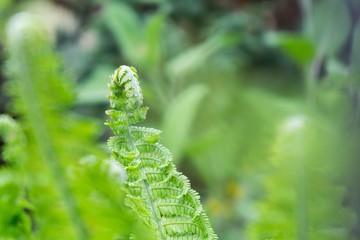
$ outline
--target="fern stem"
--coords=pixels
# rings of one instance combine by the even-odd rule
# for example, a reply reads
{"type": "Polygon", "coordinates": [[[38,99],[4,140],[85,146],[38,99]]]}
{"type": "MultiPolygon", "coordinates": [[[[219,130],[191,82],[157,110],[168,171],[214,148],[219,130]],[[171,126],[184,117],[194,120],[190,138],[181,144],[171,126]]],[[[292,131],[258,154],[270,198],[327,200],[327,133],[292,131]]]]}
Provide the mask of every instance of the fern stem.
{"type": "Polygon", "coordinates": [[[132,137],[131,132],[129,127],[126,127],[127,140],[130,145],[131,152],[132,151],[136,151],[136,147],[134,141],[132,137]]]}
{"type": "MultiPolygon", "coordinates": [[[[155,219],[157,226],[158,237],[159,236],[160,236],[160,240],[165,240],[165,239],[164,235],[160,226],[161,226],[160,222],[156,214],[156,208],[153,202],[154,201],[152,196],[150,192],[149,185],[146,179],[145,179],[141,182],[143,182],[143,186],[146,191],[147,197],[146,195],[146,199],[148,199],[148,203],[151,209],[151,215],[153,219],[155,219]]],[[[130,127],[126,127],[127,137],[127,141],[130,145],[131,151],[135,151],[137,150],[134,139],[133,138],[130,129],[130,127]]],[[[136,160],[140,159],[139,158],[138,156],[136,160]]]]}
{"type": "Polygon", "coordinates": [[[150,192],[149,185],[146,180],[143,180],[143,184],[146,191],[147,195],[148,202],[151,209],[151,214],[153,219],[155,219],[157,226],[158,235],[160,238],[160,240],[165,240],[164,234],[161,227],[161,224],[157,216],[156,212],[156,208],[154,204],[154,201],[150,192]]]}

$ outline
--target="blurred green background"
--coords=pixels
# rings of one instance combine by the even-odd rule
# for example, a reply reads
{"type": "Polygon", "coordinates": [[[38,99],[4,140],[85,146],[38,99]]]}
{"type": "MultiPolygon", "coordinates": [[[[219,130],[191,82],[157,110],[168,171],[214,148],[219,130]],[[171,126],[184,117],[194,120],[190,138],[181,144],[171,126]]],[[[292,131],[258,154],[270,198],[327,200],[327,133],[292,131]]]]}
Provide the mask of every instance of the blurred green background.
{"type": "MultiPolygon", "coordinates": [[[[4,29],[9,17],[20,11],[34,12],[43,20],[63,62],[63,70],[76,87],[77,98],[74,110],[82,114],[92,116],[104,121],[108,102],[106,98],[108,77],[121,64],[137,67],[143,89],[145,104],[150,107],[146,125],[163,130],[162,141],[172,152],[177,166],[191,181],[192,187],[200,193],[202,202],[220,239],[228,240],[249,239],[315,239],[360,239],[359,217],[360,213],[360,143],[358,138],[360,131],[360,0],[132,0],[54,0],[42,1],[0,0],[0,65],[4,65],[4,29]]],[[[104,125],[99,142],[104,144],[111,132],[104,125]]],[[[1,112],[6,112],[8,98],[0,94],[1,112]]],[[[6,80],[4,74],[0,73],[1,84],[6,80]]]]}

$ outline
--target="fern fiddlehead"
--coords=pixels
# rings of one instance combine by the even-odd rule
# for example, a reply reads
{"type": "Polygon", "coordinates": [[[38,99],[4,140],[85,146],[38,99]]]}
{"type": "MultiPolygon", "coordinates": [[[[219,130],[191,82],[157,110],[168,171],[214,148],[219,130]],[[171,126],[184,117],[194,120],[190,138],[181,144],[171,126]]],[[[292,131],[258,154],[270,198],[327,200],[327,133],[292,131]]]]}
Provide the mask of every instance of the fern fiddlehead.
{"type": "Polygon", "coordinates": [[[143,99],[135,67],[121,66],[113,73],[109,87],[111,92],[109,96],[111,109],[105,112],[111,118],[106,123],[113,131],[115,135],[109,139],[108,144],[112,152],[112,157],[124,166],[127,176],[126,185],[128,190],[127,203],[143,220],[146,224],[156,231],[159,239],[183,240],[188,239],[218,239],[212,228],[208,219],[200,203],[198,193],[190,188],[189,180],[185,176],[178,172],[172,161],[172,156],[168,149],[157,142],[161,131],[155,129],[133,126],[132,125],[144,120],[148,108],[142,105],[143,99]]]}

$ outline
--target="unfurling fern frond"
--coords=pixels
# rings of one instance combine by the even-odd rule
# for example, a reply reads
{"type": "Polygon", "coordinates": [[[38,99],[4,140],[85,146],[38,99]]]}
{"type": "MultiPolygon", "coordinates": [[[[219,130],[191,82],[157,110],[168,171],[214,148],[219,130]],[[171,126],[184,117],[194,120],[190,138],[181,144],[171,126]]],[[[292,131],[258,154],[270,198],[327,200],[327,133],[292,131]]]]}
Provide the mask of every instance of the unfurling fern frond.
{"type": "Polygon", "coordinates": [[[133,67],[121,66],[113,74],[109,87],[111,91],[109,96],[111,109],[105,112],[112,118],[105,123],[110,127],[116,135],[109,139],[108,145],[112,151],[112,157],[124,166],[127,176],[126,184],[128,192],[127,197],[127,204],[142,218],[145,223],[156,231],[159,239],[218,239],[200,203],[199,194],[190,188],[189,180],[185,176],[178,172],[172,161],[172,156],[168,149],[158,143],[160,130],[131,126],[145,119],[148,107],[143,106],[143,99],[136,71],[133,67]]]}

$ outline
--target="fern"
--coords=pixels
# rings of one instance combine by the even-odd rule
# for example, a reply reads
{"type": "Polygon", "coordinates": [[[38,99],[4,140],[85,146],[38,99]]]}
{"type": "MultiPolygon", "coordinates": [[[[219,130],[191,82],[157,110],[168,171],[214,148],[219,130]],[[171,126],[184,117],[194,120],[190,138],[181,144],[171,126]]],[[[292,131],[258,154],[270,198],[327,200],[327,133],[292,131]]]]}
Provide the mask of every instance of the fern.
{"type": "Polygon", "coordinates": [[[249,227],[247,233],[248,239],[269,239],[280,240],[295,239],[302,240],[306,239],[313,240],[338,240],[351,239],[349,235],[350,227],[354,219],[351,210],[344,207],[342,202],[345,196],[345,189],[339,183],[340,168],[336,162],[339,158],[344,159],[339,148],[340,144],[337,140],[339,134],[334,131],[334,125],[327,126],[326,122],[321,126],[304,116],[292,116],[283,126],[280,130],[272,148],[272,174],[266,177],[265,186],[268,195],[258,204],[259,216],[249,227]],[[335,155],[332,149],[338,149],[335,155]]]}
{"type": "Polygon", "coordinates": [[[152,239],[151,234],[130,212],[124,204],[124,192],[120,174],[108,161],[102,160],[107,156],[96,142],[98,124],[92,119],[83,117],[70,111],[74,98],[71,84],[60,70],[59,58],[54,54],[53,47],[41,23],[29,14],[22,13],[13,17],[9,23],[7,36],[8,40],[6,46],[8,54],[7,71],[10,80],[7,84],[6,90],[11,97],[12,113],[18,116],[19,129],[8,119],[0,118],[0,133],[3,133],[5,142],[4,155],[8,164],[0,170],[0,239],[128,239],[131,233],[139,239],[152,239]],[[23,128],[23,136],[19,130],[23,128]],[[26,214],[30,211],[30,217],[26,214]]]}
{"type": "Polygon", "coordinates": [[[0,191],[1,195],[0,200],[0,237],[5,238],[24,239],[24,237],[31,240],[31,221],[30,216],[24,210],[30,211],[31,205],[26,199],[24,172],[24,164],[26,160],[26,157],[23,151],[26,143],[25,141],[25,137],[18,124],[11,118],[5,115],[0,115],[0,135],[4,141],[6,146],[2,154],[3,159],[6,161],[6,165],[0,168],[0,191]]]}
{"type": "Polygon", "coordinates": [[[27,134],[30,139],[26,150],[33,160],[29,170],[30,196],[37,210],[36,219],[39,237],[49,236],[51,228],[61,227],[64,235],[85,239],[87,235],[83,221],[79,218],[78,207],[74,196],[71,192],[70,185],[65,175],[65,166],[80,157],[90,153],[83,148],[88,145],[89,134],[72,134],[71,138],[69,134],[77,128],[84,130],[84,127],[78,128],[79,124],[89,124],[66,113],[66,109],[70,106],[74,96],[70,88],[70,84],[59,71],[59,63],[57,57],[53,54],[51,45],[44,31],[30,15],[23,13],[16,16],[10,20],[8,28],[8,46],[9,59],[7,63],[8,76],[14,81],[9,82],[7,87],[8,91],[13,98],[12,105],[14,112],[21,116],[23,126],[27,129],[27,134]],[[46,197],[36,197],[44,193],[46,197]],[[66,224],[70,220],[74,225],[66,224]],[[41,176],[36,172],[42,172],[41,176]],[[78,144],[82,141],[83,145],[78,144]]]}
{"type": "Polygon", "coordinates": [[[217,239],[217,238],[200,203],[198,193],[191,189],[187,178],[177,171],[172,161],[172,157],[168,149],[157,142],[161,131],[155,129],[140,127],[131,125],[141,122],[145,119],[148,108],[143,105],[143,98],[138,80],[138,75],[133,67],[121,66],[113,74],[109,87],[111,92],[109,96],[111,109],[105,112],[112,118],[105,123],[113,130],[115,135],[109,139],[108,144],[112,152],[112,157],[123,165],[127,175],[126,184],[128,192],[126,200],[128,205],[141,217],[145,224],[155,230],[159,239],[217,239]]]}

